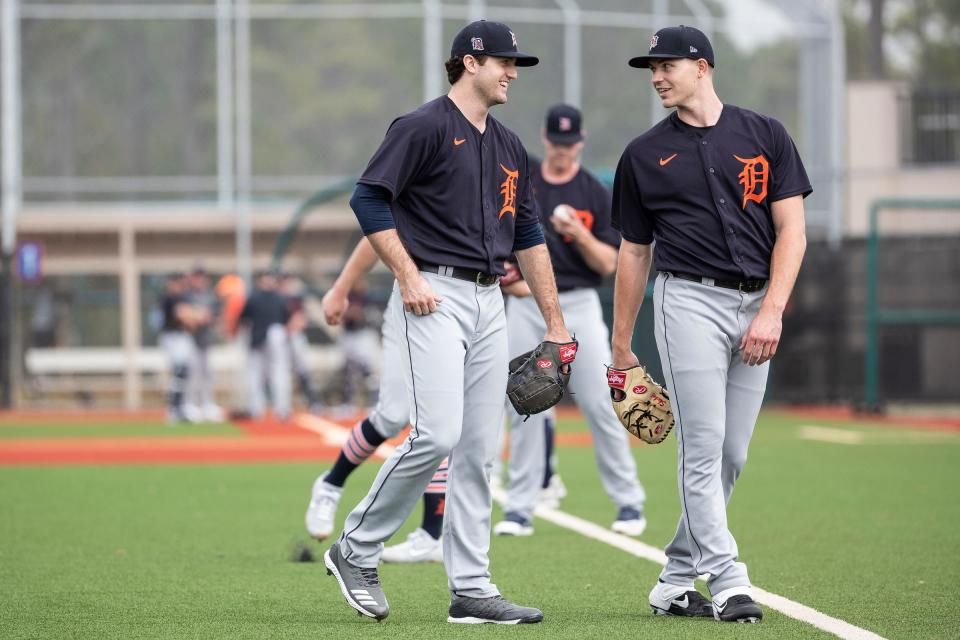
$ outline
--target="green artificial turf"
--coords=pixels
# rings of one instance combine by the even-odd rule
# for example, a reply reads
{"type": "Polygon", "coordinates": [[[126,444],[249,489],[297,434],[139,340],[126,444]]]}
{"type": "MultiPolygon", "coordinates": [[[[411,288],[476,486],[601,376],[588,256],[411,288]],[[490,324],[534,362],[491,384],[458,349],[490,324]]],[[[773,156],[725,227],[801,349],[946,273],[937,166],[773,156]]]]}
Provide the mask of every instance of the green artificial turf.
{"type": "MultiPolygon", "coordinates": [[[[320,563],[291,562],[291,554],[304,539],[303,514],[311,483],[324,464],[0,467],[0,638],[457,638],[517,636],[536,638],[810,638],[831,636],[767,608],[763,624],[749,627],[651,616],[645,599],[660,567],[538,519],[531,538],[494,538],[490,552],[494,579],[506,597],[544,609],[545,623],[521,628],[446,624],[447,586],[441,566],[386,566],[380,572],[393,612],[382,624],[356,616],[320,563]]],[[[956,638],[960,615],[956,600],[960,575],[960,507],[952,492],[960,483],[960,438],[949,434],[932,444],[869,443],[881,428],[867,429],[867,444],[851,446],[799,440],[797,433],[804,421],[764,416],[752,443],[751,456],[729,509],[731,526],[755,584],[890,638],[956,638]]],[[[660,548],[672,535],[678,514],[675,438],[659,447],[634,449],[640,476],[647,490],[649,529],[640,539],[660,548]]],[[[591,448],[562,448],[559,469],[570,493],[561,508],[607,526],[616,512],[601,490],[591,448]]],[[[339,514],[342,519],[364,494],[378,468],[367,463],[350,478],[339,514]]],[[[396,542],[419,521],[418,511],[395,538],[396,542]]],[[[317,556],[327,546],[309,542],[317,556]]]]}

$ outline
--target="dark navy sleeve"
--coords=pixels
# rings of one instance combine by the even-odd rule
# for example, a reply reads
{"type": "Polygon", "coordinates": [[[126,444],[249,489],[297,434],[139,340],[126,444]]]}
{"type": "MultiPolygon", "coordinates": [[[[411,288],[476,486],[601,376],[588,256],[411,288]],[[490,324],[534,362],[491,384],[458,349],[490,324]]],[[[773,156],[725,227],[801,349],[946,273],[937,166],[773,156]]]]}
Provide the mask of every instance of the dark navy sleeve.
{"type": "Polygon", "coordinates": [[[539,222],[535,222],[531,224],[517,224],[515,228],[515,232],[513,248],[514,251],[526,249],[541,244],[545,244],[545,239],[542,228],[539,222]]]}
{"type": "Polygon", "coordinates": [[[785,128],[779,121],[771,118],[772,132],[774,139],[775,156],[771,168],[771,192],[769,198],[770,203],[797,195],[801,195],[805,198],[813,191],[803,164],[795,145],[785,128]]]}
{"type": "Polygon", "coordinates": [[[385,188],[362,183],[358,183],[349,203],[359,222],[364,235],[368,235],[388,229],[395,228],[395,224],[390,205],[390,194],[385,188]]]}
{"type": "Polygon", "coordinates": [[[382,143],[371,159],[359,180],[363,184],[378,186],[385,188],[394,200],[438,152],[439,128],[436,122],[425,116],[407,116],[396,119],[390,126],[382,143]]]}
{"type": "MultiPolygon", "coordinates": [[[[530,170],[532,165],[529,155],[524,149],[523,158],[524,165],[523,174],[525,177],[523,184],[523,192],[522,197],[518,197],[518,203],[515,227],[527,226],[536,222],[539,228],[540,214],[539,206],[533,192],[530,170]]],[[[541,242],[542,240],[542,229],[541,231],[541,242]]]]}
{"type": "Polygon", "coordinates": [[[631,242],[639,244],[649,244],[653,242],[653,226],[652,221],[642,205],[633,163],[630,157],[630,148],[629,146],[620,159],[615,175],[613,190],[612,213],[612,223],[614,228],[619,230],[623,238],[631,242]]]}
{"type": "Polygon", "coordinates": [[[601,184],[597,181],[592,181],[593,188],[594,214],[594,222],[592,231],[595,237],[600,241],[615,247],[619,247],[621,238],[619,232],[612,226],[611,213],[611,193],[601,184]]]}

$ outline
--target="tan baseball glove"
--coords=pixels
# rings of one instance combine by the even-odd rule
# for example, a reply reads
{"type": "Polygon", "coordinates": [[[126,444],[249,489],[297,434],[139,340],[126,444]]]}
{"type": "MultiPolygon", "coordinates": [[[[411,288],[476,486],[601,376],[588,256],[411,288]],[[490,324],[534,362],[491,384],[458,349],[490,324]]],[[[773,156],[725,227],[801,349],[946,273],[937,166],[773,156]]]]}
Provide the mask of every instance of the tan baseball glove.
{"type": "Polygon", "coordinates": [[[665,440],[675,424],[671,403],[667,391],[653,380],[643,367],[638,365],[625,370],[608,367],[607,376],[614,411],[625,428],[633,435],[650,444],[657,444],[665,440]]]}

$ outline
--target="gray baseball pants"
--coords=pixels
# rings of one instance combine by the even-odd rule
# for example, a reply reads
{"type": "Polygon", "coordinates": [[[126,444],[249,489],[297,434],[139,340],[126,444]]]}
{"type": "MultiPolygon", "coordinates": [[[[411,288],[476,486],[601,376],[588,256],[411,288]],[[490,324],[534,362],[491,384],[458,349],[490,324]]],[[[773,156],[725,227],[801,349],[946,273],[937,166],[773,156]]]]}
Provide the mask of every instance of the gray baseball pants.
{"type": "Polygon", "coordinates": [[[382,323],[382,359],[380,383],[377,403],[368,418],[378,433],[388,439],[397,435],[410,421],[410,404],[407,393],[404,371],[409,368],[405,363],[402,352],[406,349],[402,335],[397,334],[397,319],[392,310],[397,303],[394,298],[399,298],[399,291],[395,286],[387,304],[382,323]]]}
{"type": "Polygon", "coordinates": [[[413,428],[409,436],[381,468],[368,494],[346,519],[340,546],[346,560],[359,567],[376,567],[385,540],[394,534],[408,517],[443,458],[450,455],[444,525],[444,559],[450,590],[460,595],[482,598],[499,594],[490,578],[488,557],[492,500],[488,475],[497,444],[497,433],[502,419],[508,359],[503,299],[498,285],[479,286],[474,283],[423,272],[436,293],[444,298],[434,313],[422,317],[405,311],[395,283],[390,308],[401,344],[413,428]]]}
{"type": "MultiPolygon", "coordinates": [[[[593,437],[595,457],[601,481],[608,496],[618,508],[631,507],[642,511],[646,495],[637,478],[636,466],[629,444],[629,436],[612,409],[605,377],[605,366],[612,361],[609,343],[609,332],[604,321],[598,294],[594,289],[584,288],[558,294],[566,326],[579,342],[577,357],[572,369],[569,389],[575,402],[586,417],[593,437]]],[[[545,470],[546,460],[544,423],[547,413],[535,414],[525,421],[510,405],[507,410],[511,425],[507,511],[517,513],[529,520],[532,516],[545,470]]],[[[533,297],[512,298],[507,301],[507,319],[511,358],[533,348],[542,341],[546,326],[533,297]]]]}
{"type": "Polygon", "coordinates": [[[266,409],[266,400],[263,382],[268,381],[275,415],[282,418],[289,417],[291,413],[292,397],[292,389],[290,353],[285,325],[273,324],[268,328],[266,340],[260,347],[250,348],[247,361],[248,407],[250,414],[255,417],[262,416],[266,409]]]}
{"type": "Polygon", "coordinates": [[[708,587],[712,595],[732,587],[750,585],[746,565],[738,560],[738,548],[727,524],[726,505],[746,461],[748,447],[764,395],[769,365],[749,366],[743,363],[739,348],[741,339],[758,310],[767,290],[750,293],[685,280],[661,273],[656,279],[654,293],[656,340],[675,415],[678,446],[678,480],[682,513],[675,536],[665,549],[668,561],[660,576],[663,581],[678,586],[692,585],[698,574],[709,574],[708,587]]]}

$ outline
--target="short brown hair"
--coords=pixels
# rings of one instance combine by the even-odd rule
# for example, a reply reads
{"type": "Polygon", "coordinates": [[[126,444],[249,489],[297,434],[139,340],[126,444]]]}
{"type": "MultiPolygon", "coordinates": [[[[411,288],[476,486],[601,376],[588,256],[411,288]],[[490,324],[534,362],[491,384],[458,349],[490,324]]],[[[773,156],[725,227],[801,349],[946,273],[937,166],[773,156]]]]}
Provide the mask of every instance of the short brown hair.
{"type": "MultiPolygon", "coordinates": [[[[465,69],[462,56],[453,56],[444,62],[448,80],[451,85],[455,84],[461,77],[465,69]]],[[[484,54],[478,56],[474,56],[480,66],[484,65],[487,58],[484,54]]]]}

